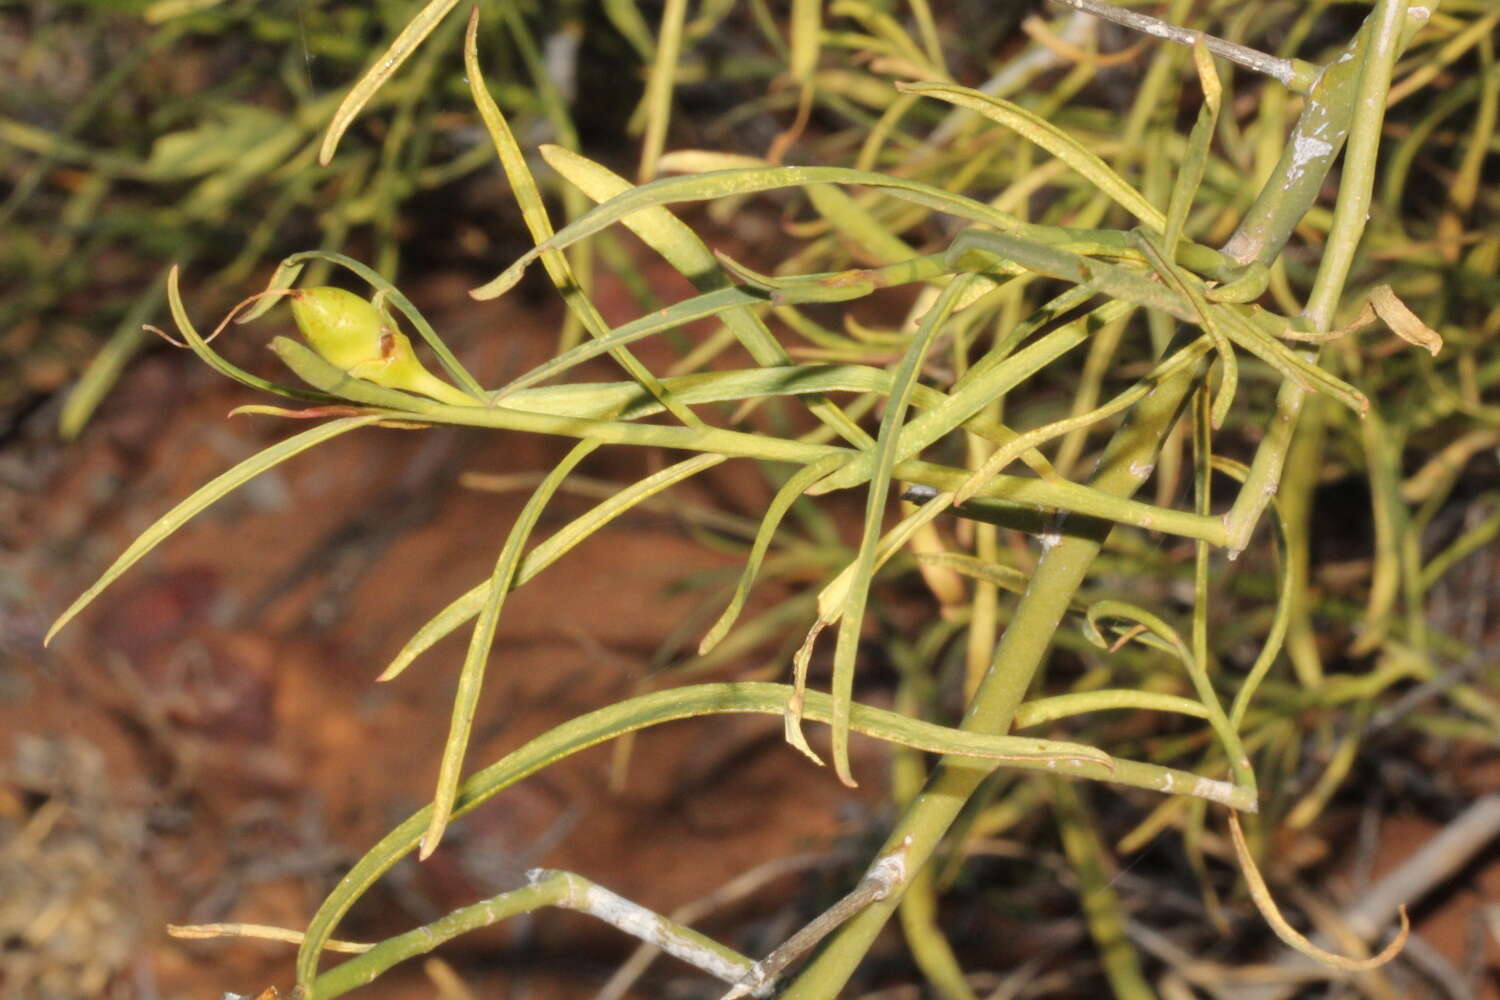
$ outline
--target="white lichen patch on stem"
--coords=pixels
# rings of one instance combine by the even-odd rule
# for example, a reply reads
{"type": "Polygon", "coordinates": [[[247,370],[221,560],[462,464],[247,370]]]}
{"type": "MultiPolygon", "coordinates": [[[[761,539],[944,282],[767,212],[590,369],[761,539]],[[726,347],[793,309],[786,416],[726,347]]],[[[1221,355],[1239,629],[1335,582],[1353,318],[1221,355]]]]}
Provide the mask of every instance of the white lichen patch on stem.
{"type": "Polygon", "coordinates": [[[1232,804],[1236,790],[1236,786],[1230,782],[1200,776],[1196,780],[1193,791],[1194,796],[1228,805],[1232,804]]]}
{"type": "Polygon", "coordinates": [[[873,898],[883,899],[894,889],[905,884],[908,878],[907,865],[907,854],[912,838],[909,834],[895,849],[881,856],[873,863],[865,877],[865,881],[874,885],[880,890],[880,894],[873,898]]]}
{"type": "Polygon", "coordinates": [[[557,901],[557,906],[588,914],[724,982],[735,983],[744,979],[754,969],[750,961],[738,961],[710,947],[694,933],[653,911],[573,873],[543,869],[533,869],[526,875],[534,887],[552,879],[565,879],[569,891],[557,901]]]}
{"type": "Polygon", "coordinates": [[[1297,135],[1293,142],[1293,158],[1286,179],[1288,184],[1298,180],[1308,165],[1330,154],[1334,148],[1331,143],[1310,135],[1297,135]]]}

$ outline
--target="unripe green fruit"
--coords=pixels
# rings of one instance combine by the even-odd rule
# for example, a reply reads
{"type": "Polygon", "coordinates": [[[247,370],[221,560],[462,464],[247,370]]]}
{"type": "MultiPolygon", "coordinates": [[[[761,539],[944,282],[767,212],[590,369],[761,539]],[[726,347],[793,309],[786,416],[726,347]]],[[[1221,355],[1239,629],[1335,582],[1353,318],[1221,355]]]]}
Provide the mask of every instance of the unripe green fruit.
{"type": "Polygon", "coordinates": [[[311,347],[328,362],[342,370],[348,371],[363,362],[381,358],[380,339],[384,319],[372,304],[354,293],[335,287],[320,287],[295,291],[291,297],[291,307],[296,324],[311,347]]]}
{"type": "Polygon", "coordinates": [[[417,358],[407,337],[386,322],[385,318],[369,301],[341,288],[326,286],[312,289],[299,289],[290,296],[294,320],[307,342],[324,360],[353,376],[385,387],[419,394],[453,405],[475,405],[476,400],[428,372],[417,358]]]}

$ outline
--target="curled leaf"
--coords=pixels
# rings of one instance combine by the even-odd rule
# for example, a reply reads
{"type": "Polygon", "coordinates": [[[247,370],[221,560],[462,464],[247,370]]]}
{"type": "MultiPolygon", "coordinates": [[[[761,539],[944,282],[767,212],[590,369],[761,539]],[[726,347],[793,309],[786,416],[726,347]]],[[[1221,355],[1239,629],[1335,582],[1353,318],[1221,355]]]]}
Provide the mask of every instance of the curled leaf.
{"type": "Polygon", "coordinates": [[[1283,942],[1305,956],[1327,965],[1349,971],[1370,971],[1386,964],[1402,950],[1409,936],[1410,922],[1404,904],[1399,909],[1401,927],[1394,939],[1379,953],[1367,959],[1352,959],[1323,949],[1293,928],[1279,911],[1260,872],[1247,846],[1236,814],[1231,811],[1229,815],[1229,825],[1236,854],[1252,898],[1264,918],[1283,942]]]}
{"type": "MultiPolygon", "coordinates": [[[[173,938],[189,940],[213,940],[225,938],[253,938],[300,945],[306,936],[301,932],[273,926],[249,923],[210,923],[191,925],[166,925],[167,934],[173,938]]],[[[325,950],[344,953],[361,954],[373,948],[374,944],[330,939],[322,943],[325,950]]]]}
{"type": "Polygon", "coordinates": [[[808,743],[802,729],[802,724],[805,705],[807,675],[813,648],[819,635],[830,622],[821,617],[812,626],[794,657],[794,683],[792,693],[786,702],[783,714],[784,722],[784,737],[786,742],[802,753],[818,766],[822,766],[824,762],[808,743]]]}
{"type": "Polygon", "coordinates": [[[1395,293],[1389,285],[1378,285],[1371,291],[1368,305],[1391,330],[1408,343],[1425,348],[1435,357],[1443,346],[1442,337],[1434,330],[1426,325],[1395,293]]]}

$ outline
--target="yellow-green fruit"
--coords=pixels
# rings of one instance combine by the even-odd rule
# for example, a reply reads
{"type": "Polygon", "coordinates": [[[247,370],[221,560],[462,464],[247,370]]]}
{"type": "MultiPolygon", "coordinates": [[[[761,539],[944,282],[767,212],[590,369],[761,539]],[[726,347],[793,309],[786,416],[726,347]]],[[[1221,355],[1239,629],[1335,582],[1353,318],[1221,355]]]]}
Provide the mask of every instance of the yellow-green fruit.
{"type": "Polygon", "coordinates": [[[453,405],[474,405],[474,399],[428,372],[416,357],[409,339],[386,322],[385,318],[368,300],[335,286],[296,290],[290,297],[294,320],[308,343],[324,360],[355,377],[386,387],[419,394],[453,405]]]}
{"type": "Polygon", "coordinates": [[[291,307],[296,324],[311,347],[328,362],[341,370],[349,371],[362,362],[381,358],[380,340],[384,319],[372,304],[354,293],[335,287],[320,287],[295,291],[291,297],[291,307]]]}

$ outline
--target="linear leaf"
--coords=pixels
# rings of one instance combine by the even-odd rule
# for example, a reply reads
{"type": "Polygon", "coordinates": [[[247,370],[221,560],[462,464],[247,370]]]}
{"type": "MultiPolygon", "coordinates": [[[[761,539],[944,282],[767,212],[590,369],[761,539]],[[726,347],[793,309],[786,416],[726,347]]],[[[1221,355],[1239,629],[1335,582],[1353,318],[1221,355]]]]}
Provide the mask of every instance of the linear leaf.
{"type": "MultiPolygon", "coordinates": [[[[714,254],[694,231],[662,206],[652,206],[623,218],[621,222],[688,279],[700,292],[718,291],[732,284],[714,254]]],[[[595,202],[601,203],[631,190],[629,182],[601,165],[559,146],[545,145],[540,150],[545,161],[595,202]]],[[[764,366],[790,365],[791,358],[755,311],[747,306],[726,309],[719,318],[757,363],[764,366]]],[[[835,405],[816,395],[807,401],[810,410],[847,440],[860,447],[869,445],[869,436],[835,405]]]]}
{"type": "MultiPolygon", "coordinates": [[[[975,364],[948,393],[946,400],[921,414],[901,429],[896,460],[907,461],[1045,367],[1088,339],[1092,332],[1127,315],[1134,307],[1127,303],[1112,302],[1061,326],[1009,357],[997,349],[975,364]]],[[[1087,301],[1093,294],[1086,289],[1072,289],[1019,325],[1013,334],[1023,338],[1087,301]]],[[[864,481],[873,472],[873,457],[867,453],[852,458],[842,469],[809,491],[814,494],[853,487],[864,481]]]]}
{"type": "Polygon", "coordinates": [[[319,163],[326,166],[330,163],[342,136],[365,105],[457,4],[459,0],[431,0],[407,24],[388,48],[366,72],[342,101],[335,113],[319,152],[319,163]]]}
{"type": "MultiPolygon", "coordinates": [[[[675,464],[635,483],[606,500],[560,529],[526,555],[515,573],[512,587],[520,587],[611,521],[671,486],[722,462],[723,458],[717,455],[702,455],[675,464]]],[[[385,681],[396,678],[422,653],[479,613],[488,598],[491,585],[490,580],[485,580],[452,602],[413,635],[378,679],[385,681]]]]}
{"type": "Polygon", "coordinates": [[[777,528],[785,514],[811,484],[830,472],[840,460],[835,457],[807,465],[793,474],[778,490],[767,509],[755,537],[744,569],[729,603],[720,617],[701,639],[698,651],[700,656],[707,654],[725,637],[739,615],[777,528]]]}
{"type": "MultiPolygon", "coordinates": [[[[782,395],[798,395],[839,391],[884,393],[889,387],[889,371],[868,366],[803,364],[749,369],[707,371],[663,378],[663,384],[682,401],[694,405],[782,395]]],[[[507,406],[539,413],[567,414],[596,418],[635,419],[661,412],[661,406],[631,381],[605,383],[573,383],[519,390],[505,397],[507,406]]],[[[919,401],[931,405],[942,395],[934,390],[932,399],[924,395],[919,401]]]]}
{"type": "Polygon", "coordinates": [[[346,432],[377,423],[383,418],[378,415],[333,420],[305,431],[260,452],[218,476],[175,506],[143,532],[105,571],[101,576],[60,615],[47,632],[44,643],[48,642],[101,592],[132,566],[191,519],[233,490],[285,460],[346,432]]]}
{"type": "Polygon", "coordinates": [[[1025,224],[976,200],[916,181],[848,168],[792,166],[731,169],[656,180],[610,199],[558,231],[552,238],[525,254],[495,279],[471,292],[478,299],[489,299],[503,294],[519,280],[526,267],[547,251],[564,248],[648,206],[705,200],[815,184],[845,184],[864,185],[884,189],[894,196],[944,212],[1006,230],[1065,235],[1065,231],[1025,224]]]}
{"type": "Polygon", "coordinates": [[[517,390],[554,377],[592,358],[619,350],[624,346],[661,332],[752,305],[764,304],[766,300],[763,294],[734,287],[727,287],[690,298],[603,333],[595,339],[578,345],[537,366],[501,388],[496,395],[498,399],[506,398],[517,390]]]}
{"type": "Polygon", "coordinates": [[[843,602],[837,638],[832,679],[833,717],[833,763],[840,780],[851,787],[856,784],[849,769],[847,741],[857,645],[873,575],[892,474],[896,463],[900,432],[904,422],[913,386],[930,349],[970,280],[966,275],[950,283],[924,317],[904,358],[892,377],[892,383],[872,457],[873,465],[869,482],[863,530],[849,590],[843,602]]]}
{"type": "MultiPolygon", "coordinates": [[[[519,145],[508,123],[485,83],[477,49],[478,6],[471,13],[465,37],[464,61],[471,94],[506,175],[546,271],[571,311],[594,338],[604,337],[610,329],[573,274],[571,266],[560,250],[549,246],[554,233],[542,196],[519,145]]],[[[696,415],[669,396],[652,373],[624,347],[615,347],[608,352],[616,362],[686,426],[702,426],[702,422],[696,415]]]]}
{"type": "Polygon", "coordinates": [[[1046,120],[1007,100],[954,84],[927,82],[913,83],[897,82],[897,89],[904,92],[933,97],[979,113],[1011,129],[1065,162],[1115,201],[1157,232],[1162,232],[1166,217],[1099,157],[1085,148],[1078,140],[1046,120]]]}
{"type": "Polygon", "coordinates": [[[577,445],[548,472],[518,516],[503,545],[489,583],[489,589],[472,633],[455,696],[449,734],[444,750],[428,829],[423,838],[418,860],[425,860],[437,849],[446,828],[456,794],[486,668],[503,605],[512,587],[525,545],[548,502],[576,466],[600,445],[596,442],[584,441],[577,445]]]}
{"type": "Polygon", "coordinates": [[[1181,238],[1188,215],[1206,170],[1212,140],[1217,124],[1222,101],[1222,87],[1210,53],[1201,37],[1193,44],[1193,57],[1204,99],[1188,141],[1187,147],[1170,196],[1162,243],[1168,260],[1175,259],[1178,242],[1181,238]]]}

